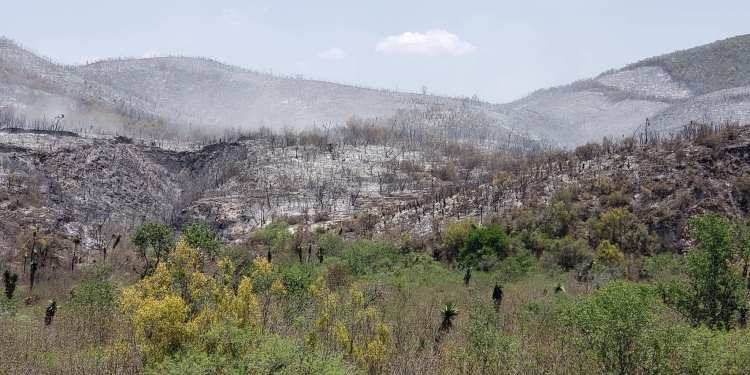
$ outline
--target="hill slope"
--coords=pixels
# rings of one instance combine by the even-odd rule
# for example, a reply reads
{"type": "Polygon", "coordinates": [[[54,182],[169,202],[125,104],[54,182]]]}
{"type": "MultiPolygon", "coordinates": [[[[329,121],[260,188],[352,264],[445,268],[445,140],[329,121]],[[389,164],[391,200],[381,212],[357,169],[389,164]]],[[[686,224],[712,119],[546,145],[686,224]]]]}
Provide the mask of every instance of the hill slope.
{"type": "Polygon", "coordinates": [[[750,83],[750,35],[744,35],[685,50],[643,60],[620,69],[604,73],[594,78],[555,88],[538,91],[518,101],[498,106],[498,111],[507,115],[509,121],[527,125],[532,132],[542,133],[562,144],[574,145],[586,140],[597,140],[604,136],[630,136],[648,117],[657,129],[669,131],[694,120],[720,122],[729,121],[750,122],[750,98],[747,94],[750,83]]]}
{"type": "Polygon", "coordinates": [[[669,131],[693,120],[720,122],[729,121],[748,122],[750,114],[750,35],[744,35],[686,50],[646,59],[619,69],[567,85],[538,91],[524,98],[507,104],[491,105],[473,101],[369,89],[318,81],[277,77],[219,63],[208,59],[179,57],[107,60],[83,66],[60,66],[23,49],[8,39],[0,39],[0,108],[11,108],[50,118],[60,113],[71,114],[72,120],[106,127],[115,123],[121,129],[142,131],[167,122],[175,129],[211,129],[252,127],[264,125],[274,129],[307,127],[324,124],[342,125],[350,116],[387,118],[401,109],[438,106],[460,107],[483,115],[499,129],[525,133],[563,145],[575,145],[607,136],[618,138],[632,135],[648,117],[656,129],[669,131]]]}

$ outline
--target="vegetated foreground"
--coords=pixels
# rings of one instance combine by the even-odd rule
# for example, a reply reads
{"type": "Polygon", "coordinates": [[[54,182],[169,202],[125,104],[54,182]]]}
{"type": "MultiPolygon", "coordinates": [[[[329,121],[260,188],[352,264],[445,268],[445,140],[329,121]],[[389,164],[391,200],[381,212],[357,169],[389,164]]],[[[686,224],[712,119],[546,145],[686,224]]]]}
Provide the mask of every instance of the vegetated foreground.
{"type": "Polygon", "coordinates": [[[259,134],[189,152],[175,152],[137,144],[128,139],[51,142],[22,146],[18,140],[1,145],[2,161],[3,295],[0,299],[0,356],[4,373],[264,373],[476,374],[559,373],[645,374],[650,373],[741,374],[750,372],[750,337],[747,330],[750,233],[746,218],[750,203],[750,134],[745,127],[690,124],[670,139],[647,133],[636,139],[585,145],[569,152],[537,149],[514,154],[428,140],[363,136],[378,127],[350,125],[340,138],[289,138],[259,134]],[[305,170],[308,183],[321,174],[334,176],[318,184],[300,184],[293,174],[305,170]]]}

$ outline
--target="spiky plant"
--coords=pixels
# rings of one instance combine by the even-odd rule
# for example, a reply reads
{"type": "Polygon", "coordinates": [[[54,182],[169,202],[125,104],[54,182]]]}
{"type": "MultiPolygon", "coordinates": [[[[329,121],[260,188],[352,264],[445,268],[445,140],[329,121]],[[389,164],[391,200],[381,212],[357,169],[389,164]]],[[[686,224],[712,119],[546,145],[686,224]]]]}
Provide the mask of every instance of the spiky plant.
{"type": "Polygon", "coordinates": [[[443,307],[441,311],[441,323],[437,333],[435,337],[435,343],[433,349],[436,352],[438,352],[440,345],[443,340],[444,336],[450,331],[453,326],[453,320],[458,314],[458,310],[456,306],[453,302],[447,302],[443,307]]]}
{"type": "Polygon", "coordinates": [[[495,284],[493,289],[492,296],[496,312],[497,310],[498,312],[502,303],[503,295],[503,290],[501,285],[497,284],[495,284]]]}
{"type": "Polygon", "coordinates": [[[30,284],[29,289],[32,290],[34,286],[35,278],[38,266],[36,262],[37,261],[32,261],[31,264],[30,268],[29,281],[30,284]]]}
{"type": "Polygon", "coordinates": [[[18,279],[18,275],[14,273],[10,273],[7,269],[3,274],[3,282],[5,290],[5,294],[8,300],[12,299],[13,297],[16,286],[16,283],[18,279]]]}
{"type": "Polygon", "coordinates": [[[51,324],[57,309],[56,303],[54,300],[50,300],[50,301],[45,311],[45,316],[44,321],[45,325],[49,326],[51,324]]]}
{"type": "Polygon", "coordinates": [[[447,302],[444,306],[441,312],[442,319],[439,330],[442,332],[448,332],[453,326],[453,320],[458,314],[459,310],[453,302],[447,302]]]}

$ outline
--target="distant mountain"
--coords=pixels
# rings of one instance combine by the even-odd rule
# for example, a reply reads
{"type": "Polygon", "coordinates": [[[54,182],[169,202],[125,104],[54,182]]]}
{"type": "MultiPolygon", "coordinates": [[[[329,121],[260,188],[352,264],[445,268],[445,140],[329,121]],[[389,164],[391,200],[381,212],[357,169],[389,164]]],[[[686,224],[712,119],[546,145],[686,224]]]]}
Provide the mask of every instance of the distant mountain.
{"type": "Polygon", "coordinates": [[[544,135],[562,144],[577,144],[587,140],[597,140],[604,136],[630,136],[648,117],[654,129],[668,131],[692,121],[733,121],[750,122],[750,35],[743,35],[686,50],[646,59],[620,69],[607,72],[591,79],[582,80],[569,85],[538,91],[520,100],[497,107],[498,112],[504,114],[507,122],[527,127],[531,132],[544,135]]]}
{"type": "Polygon", "coordinates": [[[371,89],[313,80],[278,77],[227,65],[206,58],[176,57],[162,57],[142,59],[116,59],[97,62],[81,66],[63,66],[29,52],[8,39],[0,39],[0,109],[9,108],[32,115],[51,117],[64,113],[75,120],[106,127],[109,122],[116,128],[124,123],[128,126],[146,128],[162,122],[185,126],[221,129],[266,126],[273,129],[310,127],[316,125],[343,125],[349,117],[381,117],[390,116],[400,109],[410,109],[416,105],[427,106],[434,104],[454,106],[463,105],[463,101],[456,99],[371,89]]]}
{"type": "Polygon", "coordinates": [[[474,101],[364,88],[312,80],[277,77],[227,65],[203,58],[171,57],[108,60],[81,66],[61,66],[27,51],[8,39],[0,39],[0,109],[11,108],[32,114],[51,117],[63,112],[74,122],[132,129],[154,129],[164,122],[185,128],[239,128],[263,125],[273,128],[302,128],[324,124],[343,124],[349,116],[368,117],[387,117],[402,109],[436,106],[459,108],[479,113],[496,128],[546,139],[562,145],[574,145],[608,136],[617,138],[631,135],[649,117],[652,128],[668,131],[691,121],[750,121],[750,35],[744,35],[685,50],[651,58],[568,85],[541,90],[512,103],[493,105],[474,101]]]}

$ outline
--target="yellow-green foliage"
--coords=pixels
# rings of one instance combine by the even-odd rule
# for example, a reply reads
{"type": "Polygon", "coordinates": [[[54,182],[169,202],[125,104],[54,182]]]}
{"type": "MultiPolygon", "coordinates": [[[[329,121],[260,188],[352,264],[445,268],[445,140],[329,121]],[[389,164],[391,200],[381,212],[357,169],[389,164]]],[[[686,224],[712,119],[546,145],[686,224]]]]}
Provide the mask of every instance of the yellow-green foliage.
{"type": "Polygon", "coordinates": [[[625,263],[625,259],[624,255],[617,246],[611,243],[607,240],[602,240],[599,244],[596,249],[595,257],[594,259],[596,263],[607,267],[612,267],[614,268],[623,266],[625,263]]]}
{"type": "Polygon", "coordinates": [[[443,245],[447,252],[451,254],[456,255],[458,251],[463,245],[471,230],[476,227],[477,224],[475,220],[470,218],[450,223],[446,228],[442,238],[443,245]]]}
{"type": "Polygon", "coordinates": [[[607,240],[611,243],[617,245],[619,249],[626,253],[640,253],[647,254],[649,251],[649,235],[644,224],[639,220],[637,216],[625,208],[613,208],[603,212],[598,217],[590,220],[590,231],[592,238],[597,244],[602,241],[607,240]]]}
{"type": "Polygon", "coordinates": [[[207,350],[221,351],[226,348],[210,336],[218,331],[233,327],[253,331],[260,326],[260,311],[256,295],[253,291],[253,281],[250,277],[242,279],[235,293],[226,277],[234,268],[230,261],[222,259],[218,281],[213,277],[202,272],[200,258],[196,250],[189,247],[185,241],[180,241],[168,263],[161,263],[152,275],[132,286],[124,289],[120,298],[120,304],[122,311],[133,323],[137,343],[148,360],[158,360],[181,348],[191,346],[207,350]]]}
{"type": "Polygon", "coordinates": [[[344,295],[329,290],[321,277],[310,288],[311,295],[317,300],[316,318],[312,327],[306,338],[307,343],[311,348],[326,347],[333,347],[344,353],[345,357],[353,360],[367,368],[370,373],[379,371],[382,367],[387,356],[392,347],[391,329],[381,318],[377,310],[366,303],[364,294],[356,284],[344,295]]]}

